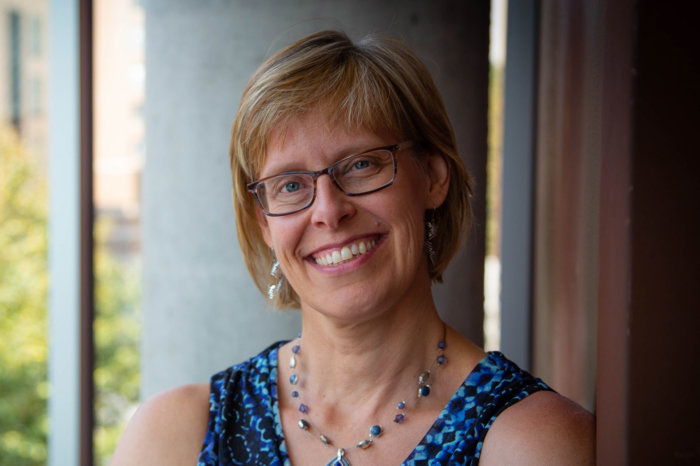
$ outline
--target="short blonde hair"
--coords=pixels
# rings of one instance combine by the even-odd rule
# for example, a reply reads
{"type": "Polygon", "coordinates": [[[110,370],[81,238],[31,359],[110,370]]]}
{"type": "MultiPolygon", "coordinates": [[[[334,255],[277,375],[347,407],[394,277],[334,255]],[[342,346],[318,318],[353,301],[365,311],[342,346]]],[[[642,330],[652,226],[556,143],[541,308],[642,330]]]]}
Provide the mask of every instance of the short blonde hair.
{"type": "MultiPolygon", "coordinates": [[[[471,223],[470,199],[472,192],[471,180],[457,152],[456,140],[439,93],[427,69],[417,56],[400,41],[388,37],[368,36],[354,44],[343,32],[322,31],[301,39],[280,51],[263,63],[250,79],[243,93],[232,131],[230,154],[237,232],[245,263],[258,288],[264,295],[277,280],[270,275],[274,254],[265,243],[256,216],[256,202],[245,186],[258,176],[265,160],[268,142],[273,131],[285,127],[293,117],[318,109],[333,123],[377,133],[386,132],[402,140],[413,140],[413,154],[440,154],[449,164],[450,184],[445,203],[425,215],[434,218],[438,233],[432,244],[436,259],[429,261],[429,274],[433,281],[442,282],[442,274],[465,238],[471,223]]],[[[300,307],[299,297],[284,278],[281,289],[274,297],[272,305],[278,308],[300,307]]]]}

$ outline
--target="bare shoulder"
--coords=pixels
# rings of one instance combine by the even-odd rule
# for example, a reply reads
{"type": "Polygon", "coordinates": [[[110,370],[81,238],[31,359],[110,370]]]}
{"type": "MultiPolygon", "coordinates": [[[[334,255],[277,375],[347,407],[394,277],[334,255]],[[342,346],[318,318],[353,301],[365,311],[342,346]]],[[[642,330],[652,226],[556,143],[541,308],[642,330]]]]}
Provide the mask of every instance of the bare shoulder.
{"type": "Polygon", "coordinates": [[[111,466],[140,464],[165,465],[195,464],[206,433],[209,410],[209,383],[201,383],[174,388],[160,393],[150,398],[143,403],[131,419],[121,439],[112,459],[111,466]]]}
{"type": "Polygon", "coordinates": [[[593,415],[573,401],[553,392],[542,391],[533,394],[505,410],[492,425],[484,441],[480,463],[486,465],[494,464],[501,465],[591,465],[595,464],[595,423],[593,415]]]}

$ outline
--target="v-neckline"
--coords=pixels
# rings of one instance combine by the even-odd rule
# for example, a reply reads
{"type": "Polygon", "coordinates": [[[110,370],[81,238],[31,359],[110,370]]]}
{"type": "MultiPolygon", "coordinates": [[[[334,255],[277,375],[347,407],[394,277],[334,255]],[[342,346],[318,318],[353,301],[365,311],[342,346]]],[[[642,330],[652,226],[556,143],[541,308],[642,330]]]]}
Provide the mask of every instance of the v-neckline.
{"type": "MultiPolygon", "coordinates": [[[[278,358],[278,351],[287,341],[281,342],[270,352],[268,362],[270,366],[270,379],[272,383],[270,394],[275,426],[275,431],[280,441],[279,446],[280,453],[283,457],[285,466],[291,464],[282,425],[279,404],[277,381],[279,359],[278,358]]],[[[460,390],[464,385],[469,385],[470,379],[480,372],[481,366],[491,357],[491,353],[486,353],[471,370],[467,375],[464,380],[457,388],[445,405],[438,416],[425,433],[419,442],[409,454],[401,463],[402,466],[415,455],[416,451],[422,446],[426,444],[429,436],[435,430],[450,416],[449,406],[460,396],[460,390]]]]}

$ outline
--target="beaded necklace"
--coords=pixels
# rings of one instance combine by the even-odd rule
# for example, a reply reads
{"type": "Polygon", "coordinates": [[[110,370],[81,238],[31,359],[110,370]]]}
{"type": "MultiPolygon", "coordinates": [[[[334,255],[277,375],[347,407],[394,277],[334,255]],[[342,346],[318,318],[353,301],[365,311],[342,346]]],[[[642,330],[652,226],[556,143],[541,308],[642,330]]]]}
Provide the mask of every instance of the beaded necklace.
{"type": "MultiPolygon", "coordinates": [[[[446,327],[443,322],[443,338],[437,343],[438,354],[431,366],[419,375],[416,393],[415,402],[430,395],[431,388],[430,379],[432,371],[435,367],[444,365],[447,361],[444,352],[446,345],[446,327]]],[[[384,433],[384,428],[378,424],[374,424],[370,427],[368,437],[347,448],[337,447],[336,456],[329,461],[325,466],[351,466],[345,455],[347,451],[355,449],[366,449],[373,445],[376,439],[384,433]]],[[[302,397],[297,387],[299,378],[296,372],[297,360],[301,353],[301,333],[292,348],[292,354],[288,365],[292,371],[289,380],[292,389],[291,397],[297,401],[302,397]]],[[[301,416],[297,423],[299,428],[313,435],[315,431],[322,443],[328,447],[335,448],[331,439],[318,430],[314,428],[310,421],[301,416]]],[[[403,400],[396,404],[397,412],[393,419],[394,423],[401,424],[406,420],[407,401],[403,400]]],[[[298,409],[302,416],[306,415],[307,418],[310,410],[309,406],[300,401],[298,409]]]]}

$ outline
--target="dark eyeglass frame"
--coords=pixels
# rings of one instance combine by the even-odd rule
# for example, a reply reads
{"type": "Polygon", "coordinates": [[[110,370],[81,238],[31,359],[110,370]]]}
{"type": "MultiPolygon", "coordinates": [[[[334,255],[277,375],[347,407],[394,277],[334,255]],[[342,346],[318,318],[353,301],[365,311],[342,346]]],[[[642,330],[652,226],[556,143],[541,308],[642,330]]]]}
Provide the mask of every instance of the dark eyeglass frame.
{"type": "Polygon", "coordinates": [[[377,147],[343,157],[326,168],[318,171],[294,171],[284,172],[266,177],[252,182],[246,185],[247,189],[254,197],[260,207],[266,215],[272,217],[290,215],[309,208],[315,200],[317,189],[317,180],[321,175],[328,174],[337,188],[347,196],[352,197],[370,194],[386,188],[390,186],[395,182],[397,170],[396,152],[408,146],[411,143],[407,141],[401,143],[377,147]],[[385,184],[372,190],[360,193],[347,193],[339,184],[334,175],[333,169],[337,166],[351,158],[376,151],[386,150],[391,153],[393,165],[393,172],[391,180],[385,184]],[[300,174],[312,176],[313,182],[313,194],[309,202],[304,206],[291,212],[279,213],[271,213],[266,210],[258,195],[257,189],[260,184],[272,178],[285,175],[297,175],[300,174]]]}

